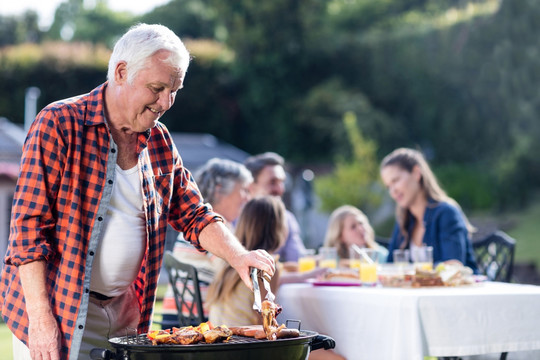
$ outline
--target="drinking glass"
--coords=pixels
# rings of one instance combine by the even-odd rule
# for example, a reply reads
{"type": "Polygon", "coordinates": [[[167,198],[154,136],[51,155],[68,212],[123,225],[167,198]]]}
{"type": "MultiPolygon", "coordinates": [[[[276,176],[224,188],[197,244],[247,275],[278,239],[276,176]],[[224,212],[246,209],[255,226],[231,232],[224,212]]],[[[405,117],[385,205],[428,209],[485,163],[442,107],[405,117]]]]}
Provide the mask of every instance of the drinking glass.
{"type": "Polygon", "coordinates": [[[405,265],[409,264],[410,260],[410,254],[408,249],[397,249],[393,251],[393,260],[395,264],[400,265],[405,265]]]}
{"type": "Polygon", "coordinates": [[[307,272],[312,270],[316,268],[316,264],[315,251],[314,249],[306,249],[305,253],[299,258],[298,263],[298,271],[301,272],[307,272]]]}
{"type": "Polygon", "coordinates": [[[362,249],[356,246],[352,246],[350,247],[349,248],[349,267],[352,269],[359,270],[360,268],[361,260],[360,262],[361,255],[358,251],[362,249]]]}
{"type": "Polygon", "coordinates": [[[360,281],[364,284],[375,284],[377,281],[378,252],[374,249],[363,248],[359,251],[360,255],[360,281]]]}
{"type": "Polygon", "coordinates": [[[338,263],[337,254],[337,249],[333,247],[321,247],[319,250],[320,259],[319,262],[319,267],[324,268],[330,268],[334,269],[337,268],[337,261],[338,263]]]}
{"type": "Polygon", "coordinates": [[[421,247],[415,247],[411,248],[411,257],[415,265],[415,268],[420,270],[431,271],[433,270],[433,247],[429,246],[423,246],[421,247]]]}

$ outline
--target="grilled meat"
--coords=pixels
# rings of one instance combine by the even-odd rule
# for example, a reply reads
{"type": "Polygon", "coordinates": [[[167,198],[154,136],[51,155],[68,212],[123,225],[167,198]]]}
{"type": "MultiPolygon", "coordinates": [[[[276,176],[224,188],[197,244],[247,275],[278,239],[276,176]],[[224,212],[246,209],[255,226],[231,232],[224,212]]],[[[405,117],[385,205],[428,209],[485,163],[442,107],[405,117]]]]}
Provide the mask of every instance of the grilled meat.
{"type": "Polygon", "coordinates": [[[275,340],[277,337],[276,333],[280,328],[277,322],[275,317],[281,312],[282,308],[278,305],[271,301],[266,300],[262,302],[262,307],[261,312],[263,319],[263,328],[265,333],[268,340],[275,340]]]}
{"type": "Polygon", "coordinates": [[[228,340],[233,334],[231,330],[226,327],[219,326],[215,328],[207,331],[203,333],[205,343],[214,343],[228,340]]]}

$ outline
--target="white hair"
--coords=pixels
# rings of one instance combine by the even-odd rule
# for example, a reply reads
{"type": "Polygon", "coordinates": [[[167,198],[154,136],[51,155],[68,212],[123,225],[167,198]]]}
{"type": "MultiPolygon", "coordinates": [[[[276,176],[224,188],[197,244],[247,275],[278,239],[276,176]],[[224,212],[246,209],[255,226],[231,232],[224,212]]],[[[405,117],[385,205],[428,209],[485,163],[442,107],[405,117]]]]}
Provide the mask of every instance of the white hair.
{"type": "Polygon", "coordinates": [[[127,67],[128,83],[132,83],[134,79],[140,70],[144,69],[149,58],[157,52],[161,50],[165,50],[170,52],[170,56],[165,61],[172,66],[179,68],[184,75],[189,67],[190,56],[188,51],[179,37],[167,27],[156,24],[137,24],[129,29],[117,42],[115,45],[109,61],[107,78],[109,82],[114,83],[115,70],[118,63],[122,61],[126,61],[127,67]]]}
{"type": "Polygon", "coordinates": [[[212,158],[194,172],[194,177],[204,199],[211,204],[215,205],[218,193],[225,196],[231,193],[237,184],[247,185],[254,181],[250,171],[242,164],[232,160],[217,158],[212,158]]]}

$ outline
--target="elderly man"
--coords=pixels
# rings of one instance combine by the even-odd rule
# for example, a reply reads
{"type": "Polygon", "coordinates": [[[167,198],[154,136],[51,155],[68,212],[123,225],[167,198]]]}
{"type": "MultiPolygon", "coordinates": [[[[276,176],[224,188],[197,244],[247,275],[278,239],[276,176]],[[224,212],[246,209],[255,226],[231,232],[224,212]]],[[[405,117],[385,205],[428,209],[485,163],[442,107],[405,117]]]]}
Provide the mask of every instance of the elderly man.
{"type": "Polygon", "coordinates": [[[181,40],[164,26],[141,24],[130,29],[116,44],[109,63],[108,81],[87,94],[53,103],[40,112],[30,129],[23,151],[20,174],[13,203],[9,246],[0,285],[2,316],[14,335],[14,352],[16,357],[49,360],[87,358],[92,347],[107,347],[107,338],[124,334],[126,328],[137,328],[140,333],[148,331],[164,249],[167,224],[184,233],[185,238],[201,250],[205,249],[226,260],[236,269],[249,288],[249,267],[255,267],[274,274],[273,258],[264,251],[246,251],[223,223],[222,218],[204,203],[191,174],[187,171],[166,127],[157,120],[173,105],[177,92],[182,88],[189,62],[189,55],[181,40]]]}

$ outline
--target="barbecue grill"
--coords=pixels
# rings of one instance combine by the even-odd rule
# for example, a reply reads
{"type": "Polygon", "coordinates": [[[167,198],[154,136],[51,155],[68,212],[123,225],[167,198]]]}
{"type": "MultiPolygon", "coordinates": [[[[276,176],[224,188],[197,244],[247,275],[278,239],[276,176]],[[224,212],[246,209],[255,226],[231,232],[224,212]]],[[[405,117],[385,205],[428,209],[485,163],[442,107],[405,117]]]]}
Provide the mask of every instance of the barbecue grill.
{"type": "Polygon", "coordinates": [[[335,348],[335,342],[332,338],[312,331],[302,330],[299,337],[273,340],[260,340],[252,338],[234,335],[227,342],[208,344],[202,343],[190,345],[153,345],[145,334],[124,336],[108,339],[114,351],[103,349],[93,349],[90,355],[93,360],[166,360],[170,359],[183,360],[204,360],[209,359],[230,360],[249,360],[253,359],[262,360],[277,360],[281,359],[294,360],[306,360],[311,351],[323,348],[326,350],[335,348]]]}

